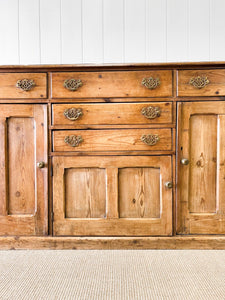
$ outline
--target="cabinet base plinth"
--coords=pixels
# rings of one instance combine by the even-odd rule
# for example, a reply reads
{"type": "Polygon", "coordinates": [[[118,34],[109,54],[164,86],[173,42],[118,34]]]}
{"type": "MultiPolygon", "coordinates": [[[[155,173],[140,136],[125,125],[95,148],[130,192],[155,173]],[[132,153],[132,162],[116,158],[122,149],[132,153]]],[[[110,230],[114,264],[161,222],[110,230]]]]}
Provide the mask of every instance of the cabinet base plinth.
{"type": "Polygon", "coordinates": [[[178,249],[225,249],[225,236],[211,236],[184,236],[162,237],[16,237],[0,237],[0,249],[4,250],[27,249],[75,249],[79,250],[90,249],[103,249],[105,250],[116,249],[178,249]]]}

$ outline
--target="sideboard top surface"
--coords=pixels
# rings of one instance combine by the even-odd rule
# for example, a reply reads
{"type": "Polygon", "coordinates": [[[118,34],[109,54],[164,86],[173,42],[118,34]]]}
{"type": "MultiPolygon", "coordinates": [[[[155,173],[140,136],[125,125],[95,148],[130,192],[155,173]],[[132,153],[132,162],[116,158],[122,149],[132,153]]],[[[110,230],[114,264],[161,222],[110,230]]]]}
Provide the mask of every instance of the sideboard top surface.
{"type": "Polygon", "coordinates": [[[45,64],[39,65],[0,65],[1,72],[7,71],[8,72],[18,72],[21,70],[26,70],[30,71],[34,70],[47,71],[55,70],[54,71],[60,70],[58,71],[64,71],[74,70],[78,71],[80,70],[85,71],[106,70],[128,70],[147,69],[145,68],[154,69],[182,69],[205,68],[225,68],[225,60],[220,62],[193,62],[159,63],[143,63],[109,64],[72,64],[74,65],[69,64],[65,65],[61,64],[43,65],[45,64]]]}

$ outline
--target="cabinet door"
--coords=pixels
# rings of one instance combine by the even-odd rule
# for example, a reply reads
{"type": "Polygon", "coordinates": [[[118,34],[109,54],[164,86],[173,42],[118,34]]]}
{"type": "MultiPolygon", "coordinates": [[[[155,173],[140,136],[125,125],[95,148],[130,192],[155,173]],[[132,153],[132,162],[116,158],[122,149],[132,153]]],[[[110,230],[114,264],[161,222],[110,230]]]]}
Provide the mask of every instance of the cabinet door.
{"type": "Polygon", "coordinates": [[[47,145],[47,105],[27,105],[17,104],[15,105],[0,105],[0,186],[0,235],[42,235],[47,234],[47,145]],[[45,163],[45,168],[38,168],[37,163],[41,161],[45,163]]]}
{"type": "Polygon", "coordinates": [[[111,236],[136,236],[159,235],[171,235],[172,229],[172,189],[165,186],[166,182],[172,180],[171,167],[171,157],[167,156],[109,156],[65,157],[57,156],[53,158],[53,197],[54,219],[53,225],[54,235],[102,236],[106,235],[111,236]]]}
{"type": "Polygon", "coordinates": [[[181,234],[225,234],[225,102],[191,102],[187,103],[178,103],[178,176],[177,189],[178,187],[177,220],[177,232],[181,234]]]}

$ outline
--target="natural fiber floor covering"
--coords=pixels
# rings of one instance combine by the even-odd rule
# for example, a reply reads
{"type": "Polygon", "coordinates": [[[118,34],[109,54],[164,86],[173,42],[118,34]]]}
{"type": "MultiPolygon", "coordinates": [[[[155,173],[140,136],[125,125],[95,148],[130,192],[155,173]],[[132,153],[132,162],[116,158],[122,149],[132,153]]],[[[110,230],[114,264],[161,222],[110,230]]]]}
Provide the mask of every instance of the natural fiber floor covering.
{"type": "Polygon", "coordinates": [[[44,299],[48,300],[55,299],[83,299],[87,300],[110,299],[176,299],[183,300],[188,299],[201,300],[214,299],[225,300],[225,251],[221,250],[132,250],[64,250],[60,251],[48,250],[19,250],[11,251],[0,251],[0,300],[44,299]]]}

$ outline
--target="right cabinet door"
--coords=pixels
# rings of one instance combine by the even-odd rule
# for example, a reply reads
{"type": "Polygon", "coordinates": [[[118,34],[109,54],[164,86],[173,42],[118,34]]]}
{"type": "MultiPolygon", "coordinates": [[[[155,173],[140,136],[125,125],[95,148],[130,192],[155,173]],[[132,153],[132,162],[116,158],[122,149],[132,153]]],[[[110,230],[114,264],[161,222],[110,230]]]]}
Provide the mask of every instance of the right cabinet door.
{"type": "Polygon", "coordinates": [[[178,143],[177,148],[178,152],[177,159],[177,233],[182,234],[225,234],[225,102],[217,102],[194,102],[178,103],[178,143]]]}

